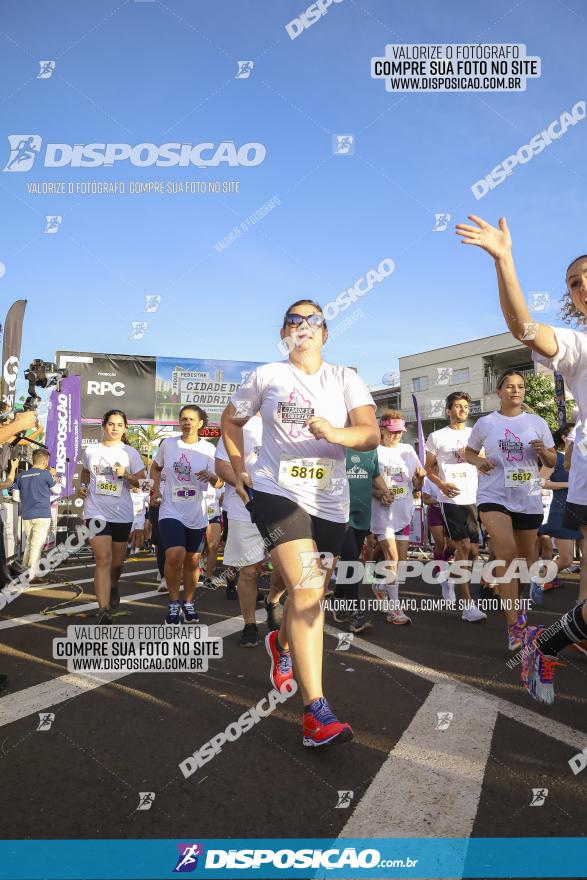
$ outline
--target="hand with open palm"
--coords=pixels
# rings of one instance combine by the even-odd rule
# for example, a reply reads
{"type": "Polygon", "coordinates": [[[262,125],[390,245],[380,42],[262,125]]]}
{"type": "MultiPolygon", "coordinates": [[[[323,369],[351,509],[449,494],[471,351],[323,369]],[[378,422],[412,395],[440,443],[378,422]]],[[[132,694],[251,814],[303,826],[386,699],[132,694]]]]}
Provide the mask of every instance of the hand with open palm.
{"type": "Polygon", "coordinates": [[[483,249],[496,260],[502,258],[511,252],[512,241],[505,217],[500,218],[498,229],[477,216],[469,215],[469,219],[477,225],[456,224],[456,234],[461,235],[461,244],[475,245],[483,249]]]}

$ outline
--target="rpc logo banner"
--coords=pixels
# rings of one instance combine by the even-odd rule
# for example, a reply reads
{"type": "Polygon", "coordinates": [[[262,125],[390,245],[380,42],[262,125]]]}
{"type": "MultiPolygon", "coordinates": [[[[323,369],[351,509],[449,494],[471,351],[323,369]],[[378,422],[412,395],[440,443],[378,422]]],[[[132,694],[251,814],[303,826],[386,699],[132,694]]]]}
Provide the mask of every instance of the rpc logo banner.
{"type": "Polygon", "coordinates": [[[237,876],[275,880],[279,878],[305,880],[310,877],[329,878],[426,878],[433,880],[458,876],[470,878],[553,877],[585,877],[584,866],[587,859],[587,838],[504,838],[292,839],[184,839],[182,843],[175,840],[0,840],[0,863],[3,877],[24,880],[39,876],[39,864],[43,864],[42,875],[47,880],[141,880],[173,879],[179,873],[191,874],[195,878],[213,878],[232,880],[237,876]],[[279,865],[294,858],[317,866],[293,868],[279,865]],[[370,867],[350,867],[353,862],[372,863],[377,859],[378,865],[370,867]],[[239,863],[238,868],[226,868],[229,863],[239,863]]]}
{"type": "Polygon", "coordinates": [[[130,356],[90,353],[60,351],[56,354],[58,366],[67,368],[70,374],[79,375],[81,380],[81,406],[83,419],[101,419],[109,409],[122,409],[126,414],[128,419],[134,421],[152,421],[155,416],[155,381],[156,359],[150,356],[130,356]]]}

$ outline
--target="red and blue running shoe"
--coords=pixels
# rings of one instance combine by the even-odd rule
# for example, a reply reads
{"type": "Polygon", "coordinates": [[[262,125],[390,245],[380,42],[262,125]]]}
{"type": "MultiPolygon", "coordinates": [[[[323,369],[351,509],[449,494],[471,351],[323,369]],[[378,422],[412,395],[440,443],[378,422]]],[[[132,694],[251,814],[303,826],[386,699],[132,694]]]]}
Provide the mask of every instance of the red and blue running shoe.
{"type": "Polygon", "coordinates": [[[280,652],[277,647],[278,629],[268,633],[265,639],[265,643],[266,649],[271,659],[270,680],[274,688],[280,692],[284,689],[284,685],[289,681],[294,679],[291,656],[290,652],[280,652]]]}
{"type": "Polygon", "coordinates": [[[523,612],[518,615],[516,623],[508,626],[508,648],[510,651],[514,651],[521,647],[523,642],[523,634],[527,625],[527,619],[526,614],[523,612]]]}
{"type": "Polygon", "coordinates": [[[349,724],[339,722],[330,707],[326,699],[323,697],[313,701],[305,710],[303,718],[303,745],[309,747],[320,747],[335,742],[344,742],[353,739],[353,731],[349,724]]]}
{"type": "Polygon", "coordinates": [[[522,654],[522,683],[530,695],[539,702],[551,705],[554,701],[554,691],[553,682],[555,666],[564,665],[558,658],[546,656],[541,650],[537,641],[545,627],[539,626],[530,626],[525,628],[522,638],[523,649],[522,654]]]}

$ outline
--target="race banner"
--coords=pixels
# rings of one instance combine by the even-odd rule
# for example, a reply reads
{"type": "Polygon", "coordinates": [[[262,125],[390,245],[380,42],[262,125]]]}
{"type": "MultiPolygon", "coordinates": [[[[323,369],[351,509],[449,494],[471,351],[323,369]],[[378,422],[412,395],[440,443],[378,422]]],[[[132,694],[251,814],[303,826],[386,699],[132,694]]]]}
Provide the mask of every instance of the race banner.
{"type": "Polygon", "coordinates": [[[176,421],[181,407],[189,403],[197,405],[207,412],[210,425],[219,424],[221,415],[228,402],[249,372],[260,366],[262,362],[255,362],[201,359],[181,359],[158,357],[156,367],[156,392],[155,417],[157,422],[167,423],[176,421]]]}
{"type": "Polygon", "coordinates": [[[560,427],[567,422],[565,391],[564,378],[560,373],[555,371],[554,374],[554,388],[557,411],[557,421],[560,427]]]}
{"type": "Polygon", "coordinates": [[[63,498],[70,496],[75,490],[73,479],[81,452],[81,420],[80,377],[74,375],[61,379],[60,388],[53,390],[49,404],[45,441],[50,451],[50,465],[56,469],[57,479],[61,485],[63,498]]]}
{"type": "Polygon", "coordinates": [[[412,393],[412,397],[417,423],[418,451],[418,456],[423,467],[424,466],[425,458],[424,438],[421,417],[416,396],[412,393]]]}
{"type": "Polygon", "coordinates": [[[8,311],[4,328],[2,355],[2,368],[1,385],[2,401],[8,404],[12,410],[14,403],[20,356],[21,346],[23,321],[27,300],[17,300],[8,311]]]}
{"type": "Polygon", "coordinates": [[[155,396],[155,365],[156,359],[152,356],[140,356],[66,351],[62,350],[56,352],[56,360],[58,367],[67,369],[69,373],[79,375],[81,380],[81,413],[84,420],[100,420],[109,409],[120,409],[125,412],[129,421],[144,423],[152,422],[154,418],[155,396]]]}

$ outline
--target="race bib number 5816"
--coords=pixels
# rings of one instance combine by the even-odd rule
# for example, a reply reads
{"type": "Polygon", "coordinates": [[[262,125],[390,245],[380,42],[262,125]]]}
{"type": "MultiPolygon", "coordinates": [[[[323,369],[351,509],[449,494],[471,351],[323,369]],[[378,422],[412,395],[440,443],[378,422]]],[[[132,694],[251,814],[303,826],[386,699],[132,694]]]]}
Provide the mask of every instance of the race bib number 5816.
{"type": "Polygon", "coordinates": [[[334,469],[334,460],[318,458],[299,459],[281,459],[280,464],[278,482],[285,487],[291,487],[310,486],[317,489],[329,489],[334,469]]]}

